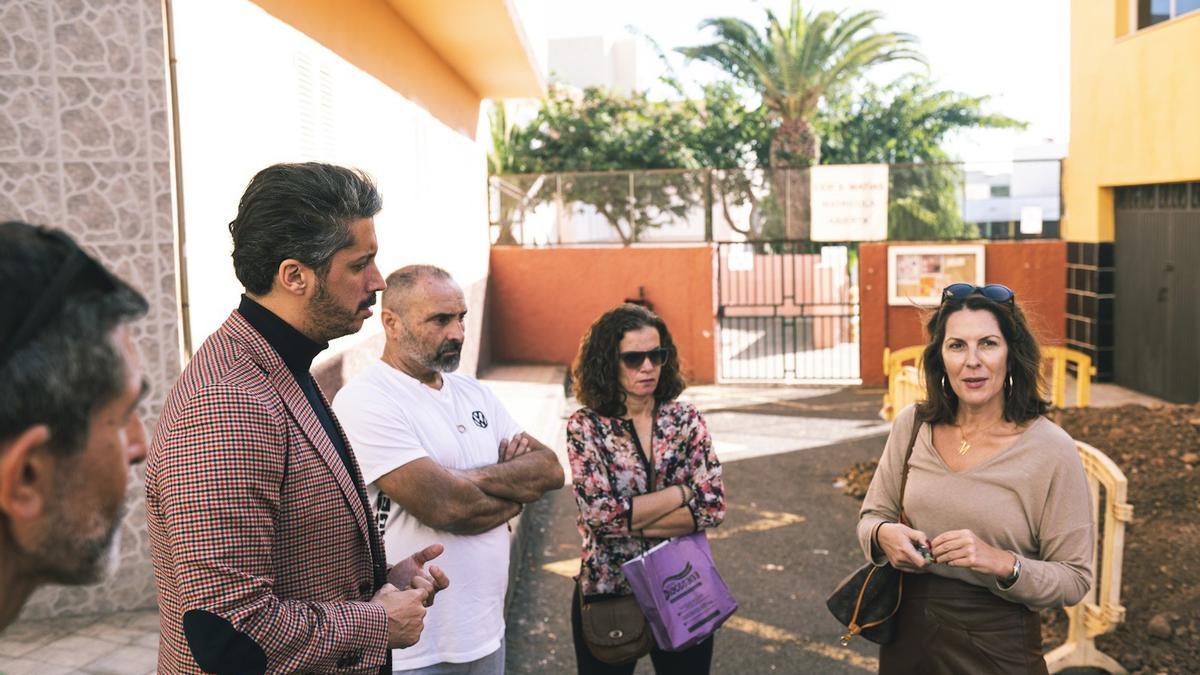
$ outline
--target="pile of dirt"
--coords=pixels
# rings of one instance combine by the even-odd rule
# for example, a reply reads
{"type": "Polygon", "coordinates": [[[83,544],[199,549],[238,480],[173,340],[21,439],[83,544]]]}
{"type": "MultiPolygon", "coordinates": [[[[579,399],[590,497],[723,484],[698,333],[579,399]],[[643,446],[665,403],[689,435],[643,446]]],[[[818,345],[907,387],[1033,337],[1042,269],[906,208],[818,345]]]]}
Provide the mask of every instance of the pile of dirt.
{"type": "MultiPolygon", "coordinates": [[[[1074,438],[1092,445],[1113,459],[1128,478],[1128,502],[1133,505],[1133,519],[1126,527],[1121,601],[1126,609],[1125,621],[1113,632],[1096,638],[1097,647],[1114,658],[1133,674],[1200,672],[1200,460],[1200,406],[1183,405],[1148,408],[1137,404],[1119,407],[1056,410],[1050,416],[1074,438]]],[[[838,479],[845,482],[845,492],[861,500],[875,470],[874,461],[849,466],[838,479]]],[[[1062,611],[1044,611],[1046,649],[1059,645],[1065,638],[1067,621],[1062,611]]]]}

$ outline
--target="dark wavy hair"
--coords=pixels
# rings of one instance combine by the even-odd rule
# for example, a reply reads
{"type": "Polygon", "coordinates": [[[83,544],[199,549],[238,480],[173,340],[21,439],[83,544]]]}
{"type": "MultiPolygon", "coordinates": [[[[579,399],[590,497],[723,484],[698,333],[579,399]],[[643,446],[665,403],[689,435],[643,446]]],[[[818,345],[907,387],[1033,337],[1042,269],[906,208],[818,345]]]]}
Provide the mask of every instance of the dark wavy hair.
{"type": "Polygon", "coordinates": [[[627,332],[649,326],[657,329],[660,339],[660,346],[667,349],[668,357],[663,365],[654,395],[656,403],[674,400],[687,386],[681,374],[677,351],[670,333],[664,321],[657,315],[645,307],[626,303],[606,312],[593,323],[582,340],[572,367],[573,388],[576,399],[583,405],[604,416],[619,417],[626,415],[625,394],[619,383],[619,343],[627,332]]]}
{"type": "Polygon", "coordinates": [[[317,162],[293,164],[276,164],[265,168],[252,178],[241,199],[236,217],[228,224],[233,241],[233,258],[235,274],[248,293],[258,296],[269,294],[280,264],[287,259],[294,259],[311,268],[324,280],[334,253],[353,244],[350,224],[357,220],[374,217],[382,208],[382,200],[373,181],[365,172],[317,162]]]}
{"type": "Polygon", "coordinates": [[[917,404],[916,415],[920,421],[935,424],[955,424],[959,398],[944,382],[946,372],[942,354],[942,345],[945,339],[947,321],[951,315],[964,309],[989,311],[996,319],[1008,348],[1007,375],[1011,375],[1013,385],[1004,384],[1005,401],[1003,414],[1006,421],[1023,424],[1047,412],[1050,404],[1041,397],[1039,387],[1042,378],[1040,348],[1022,310],[1015,300],[1011,303],[998,303],[979,294],[973,294],[963,298],[949,298],[928,319],[925,330],[930,339],[923,352],[923,370],[927,399],[917,404]]]}

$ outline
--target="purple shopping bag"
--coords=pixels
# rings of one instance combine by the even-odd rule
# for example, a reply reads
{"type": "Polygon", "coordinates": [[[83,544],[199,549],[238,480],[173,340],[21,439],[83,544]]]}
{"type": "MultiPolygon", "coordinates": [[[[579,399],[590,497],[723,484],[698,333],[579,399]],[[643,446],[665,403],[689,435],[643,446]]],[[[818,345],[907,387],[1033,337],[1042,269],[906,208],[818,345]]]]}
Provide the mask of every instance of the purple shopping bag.
{"type": "Polygon", "coordinates": [[[715,632],[736,610],[738,605],[717,570],[704,532],[700,531],[662,542],[642,555],[625,563],[622,568],[661,650],[680,651],[700,642],[715,632]]]}

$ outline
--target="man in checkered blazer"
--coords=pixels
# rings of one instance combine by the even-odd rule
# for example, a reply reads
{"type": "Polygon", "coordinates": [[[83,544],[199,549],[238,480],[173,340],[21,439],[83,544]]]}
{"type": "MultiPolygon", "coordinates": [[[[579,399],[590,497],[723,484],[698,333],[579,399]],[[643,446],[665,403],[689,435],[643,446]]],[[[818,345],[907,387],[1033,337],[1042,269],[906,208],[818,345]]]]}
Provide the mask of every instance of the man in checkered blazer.
{"type": "Polygon", "coordinates": [[[309,371],[312,360],[333,338],[359,331],[384,283],[374,261],[377,246],[372,217],[382,208],[379,194],[366,175],[336,166],[311,163],[270,166],[251,179],[232,224],[234,268],[246,291],[238,308],[195,354],[165,403],[147,461],[147,518],[162,618],[158,670],[164,673],[390,672],[389,649],[412,646],[420,637],[426,605],[449,582],[436,566],[424,567],[443,547],[431,545],[388,570],[356,459],[328,403],[309,371]]]}

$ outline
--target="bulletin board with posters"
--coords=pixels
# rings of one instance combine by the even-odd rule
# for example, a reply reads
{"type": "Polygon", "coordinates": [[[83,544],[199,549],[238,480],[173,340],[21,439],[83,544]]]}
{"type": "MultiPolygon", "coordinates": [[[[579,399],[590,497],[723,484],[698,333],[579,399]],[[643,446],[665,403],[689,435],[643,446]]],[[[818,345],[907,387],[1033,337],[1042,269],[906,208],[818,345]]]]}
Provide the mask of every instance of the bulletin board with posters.
{"type": "Polygon", "coordinates": [[[888,293],[889,305],[917,306],[935,306],[940,303],[942,288],[953,283],[963,282],[979,285],[985,284],[985,247],[981,245],[924,245],[920,246],[891,246],[888,250],[888,293]]]}

